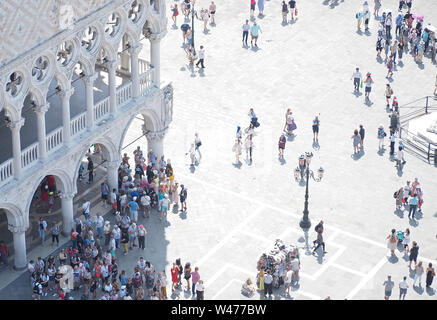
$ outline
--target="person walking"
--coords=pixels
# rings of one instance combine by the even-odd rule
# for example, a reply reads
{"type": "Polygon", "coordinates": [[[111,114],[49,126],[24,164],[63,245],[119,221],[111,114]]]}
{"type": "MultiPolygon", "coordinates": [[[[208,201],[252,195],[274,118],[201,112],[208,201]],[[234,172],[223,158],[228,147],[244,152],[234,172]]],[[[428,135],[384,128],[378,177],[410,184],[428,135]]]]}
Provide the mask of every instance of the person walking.
{"type": "Polygon", "coordinates": [[[279,157],[280,159],[284,159],[284,153],[286,141],[285,135],[286,134],[282,133],[279,139],[278,145],[279,153],[279,157]]]}
{"type": "Polygon", "coordinates": [[[399,210],[402,206],[403,189],[402,187],[395,193],[396,197],[396,209],[399,210]]]}
{"type": "Polygon", "coordinates": [[[54,245],[56,239],[56,243],[58,247],[59,245],[59,226],[54,222],[51,229],[52,239],[52,245],[54,245]]]}
{"type": "Polygon", "coordinates": [[[399,287],[400,291],[399,300],[405,300],[405,297],[407,293],[407,288],[408,290],[409,286],[406,280],[408,279],[406,278],[408,277],[404,276],[402,281],[399,283],[399,287]]]}
{"type": "Polygon", "coordinates": [[[393,91],[390,85],[390,84],[387,83],[386,86],[385,93],[387,105],[386,105],[388,109],[390,105],[390,101],[392,94],[393,96],[393,91]]]}
{"type": "Polygon", "coordinates": [[[212,1],[209,7],[209,10],[211,19],[211,23],[209,24],[214,25],[216,24],[215,22],[216,6],[214,2],[215,1],[212,1]]]}
{"type": "Polygon", "coordinates": [[[365,134],[365,128],[364,130],[363,125],[360,124],[359,127],[360,128],[359,133],[361,139],[360,142],[360,148],[363,149],[363,145],[365,134]]]}
{"type": "Polygon", "coordinates": [[[203,280],[199,280],[196,285],[195,288],[197,299],[198,300],[204,300],[204,293],[205,287],[203,283],[203,280]]]}
{"type": "Polygon", "coordinates": [[[40,235],[42,243],[41,245],[44,245],[45,239],[45,234],[47,227],[47,223],[41,216],[38,223],[39,236],[40,235]]]}
{"type": "Polygon", "coordinates": [[[394,154],[394,148],[396,139],[396,135],[394,130],[392,127],[390,130],[390,155],[393,156],[394,154]]]}
{"type": "Polygon", "coordinates": [[[187,197],[187,190],[183,184],[181,184],[181,189],[179,194],[180,198],[181,206],[181,210],[179,211],[186,211],[187,209],[186,201],[187,197]]]}
{"type": "Polygon", "coordinates": [[[419,200],[416,194],[412,194],[414,195],[410,198],[409,207],[409,214],[408,216],[410,220],[410,216],[414,221],[414,216],[416,211],[419,200]]]}
{"type": "Polygon", "coordinates": [[[173,262],[173,267],[171,269],[172,287],[172,291],[173,293],[175,289],[178,285],[179,280],[178,277],[179,273],[179,269],[178,266],[174,263],[173,262]]]}
{"type": "Polygon", "coordinates": [[[419,251],[419,247],[415,241],[413,241],[412,244],[412,248],[410,249],[409,262],[409,268],[411,268],[411,264],[413,260],[416,267],[417,262],[417,259],[419,251]]]}
{"type": "Polygon", "coordinates": [[[386,134],[382,125],[380,125],[378,129],[377,136],[379,143],[379,150],[384,149],[384,139],[386,135],[386,134]]]}
{"type": "Polygon", "coordinates": [[[355,71],[352,75],[351,79],[353,78],[354,87],[354,91],[359,92],[360,84],[362,80],[362,76],[360,72],[358,66],[355,71]]]}
{"type": "Polygon", "coordinates": [[[252,135],[247,135],[245,140],[245,144],[244,144],[246,152],[246,158],[247,160],[250,155],[250,162],[252,162],[252,154],[253,144],[252,135]]]}
{"type": "Polygon", "coordinates": [[[409,251],[410,235],[410,229],[409,231],[408,227],[404,233],[404,236],[402,240],[402,244],[404,248],[404,254],[407,255],[409,251]]]}
{"type": "Polygon", "coordinates": [[[174,6],[171,6],[172,15],[172,19],[174,22],[173,26],[177,26],[177,17],[179,13],[177,4],[174,4],[174,6]]]}
{"type": "Polygon", "coordinates": [[[370,94],[372,86],[372,85],[374,82],[372,78],[371,77],[371,73],[367,73],[366,76],[366,78],[364,82],[365,84],[365,99],[366,101],[370,101],[370,94]]]}
{"type": "Polygon", "coordinates": [[[354,133],[351,137],[351,139],[353,139],[354,154],[360,153],[359,152],[359,145],[361,141],[361,138],[359,134],[357,128],[356,130],[355,128],[354,133]]]}
{"type": "Polygon", "coordinates": [[[8,247],[2,239],[0,242],[0,257],[2,261],[5,265],[7,267],[9,267],[9,263],[8,258],[9,254],[8,247]]]}
{"type": "Polygon", "coordinates": [[[268,293],[270,299],[272,293],[272,289],[273,277],[270,270],[268,270],[266,274],[264,276],[264,296],[266,297],[268,293]]]}
{"type": "Polygon", "coordinates": [[[258,49],[257,42],[260,31],[262,34],[262,31],[259,25],[254,21],[252,26],[250,30],[251,32],[251,44],[252,46],[254,40],[255,44],[255,48],[256,46],[258,49]]]}
{"type": "Polygon", "coordinates": [[[391,279],[391,277],[392,276],[388,275],[387,280],[384,281],[383,285],[385,290],[384,297],[385,300],[389,300],[390,296],[391,296],[393,287],[394,287],[394,283],[391,279]]]}
{"type": "Polygon", "coordinates": [[[328,253],[325,250],[325,244],[323,240],[322,232],[317,232],[317,239],[315,241],[317,244],[314,249],[313,248],[312,254],[315,255],[317,249],[318,249],[321,245],[323,250],[323,254],[324,254],[328,253]]]}
{"type": "Polygon", "coordinates": [[[250,0],[250,15],[251,19],[254,19],[254,14],[255,10],[256,2],[255,0],[250,0]]]}
{"type": "Polygon", "coordinates": [[[379,11],[382,5],[381,2],[381,0],[374,0],[374,14],[377,18],[379,15],[379,11]]]}
{"type": "Polygon", "coordinates": [[[283,24],[287,24],[288,7],[288,5],[284,2],[286,1],[282,1],[282,22],[283,24]]]}
{"type": "Polygon", "coordinates": [[[296,2],[295,0],[292,0],[288,1],[288,3],[290,8],[291,20],[294,21],[294,16],[296,15],[297,17],[297,11],[296,2]]]}
{"type": "Polygon", "coordinates": [[[200,280],[199,267],[195,267],[195,270],[191,272],[192,280],[192,296],[196,295],[196,285],[199,281],[200,280]]]}
{"type": "Polygon", "coordinates": [[[239,159],[240,156],[242,152],[242,144],[240,138],[236,139],[235,143],[232,149],[233,152],[235,152],[236,162],[236,164],[240,164],[241,163],[239,159]]]}
{"type": "Polygon", "coordinates": [[[82,210],[82,212],[85,217],[85,219],[89,219],[88,218],[90,212],[90,208],[91,204],[90,201],[85,198],[83,201],[82,210]]]}
{"type": "Polygon", "coordinates": [[[264,12],[263,14],[264,8],[264,0],[258,0],[258,4],[257,2],[258,5],[259,15],[264,16],[264,12]]]}
{"type": "Polygon", "coordinates": [[[139,225],[138,228],[138,235],[139,249],[144,250],[145,248],[145,237],[147,233],[147,232],[143,225],[139,225]]]}
{"type": "Polygon", "coordinates": [[[395,251],[397,244],[397,243],[399,240],[395,229],[392,229],[391,232],[392,233],[388,235],[386,239],[388,239],[387,246],[390,250],[391,251],[391,255],[392,257],[395,253],[395,251]]]}
{"type": "Polygon", "coordinates": [[[94,172],[94,165],[92,160],[91,157],[88,157],[87,160],[88,160],[88,164],[87,168],[88,172],[88,182],[86,183],[91,184],[89,183],[93,182],[94,172]]]}
{"type": "Polygon", "coordinates": [[[197,63],[196,62],[196,67],[200,68],[199,67],[199,65],[200,63],[203,70],[205,68],[204,63],[204,59],[205,51],[203,46],[200,46],[200,50],[198,51],[199,57],[199,59],[197,63]]]}
{"type": "Polygon", "coordinates": [[[428,289],[431,285],[433,281],[434,276],[436,275],[435,272],[434,268],[432,267],[432,263],[430,263],[429,262],[428,267],[426,270],[426,286],[428,289]]]}
{"type": "Polygon", "coordinates": [[[421,287],[421,282],[422,276],[424,272],[424,269],[422,265],[422,261],[419,261],[417,265],[414,270],[414,281],[413,286],[416,286],[416,281],[419,280],[419,287],[421,287]]]}
{"type": "Polygon", "coordinates": [[[249,31],[250,29],[249,20],[245,20],[247,21],[242,25],[243,34],[243,38],[242,41],[244,45],[248,46],[247,42],[248,38],[249,31]]]}
{"type": "Polygon", "coordinates": [[[202,144],[201,139],[200,139],[198,134],[196,131],[195,136],[194,142],[195,146],[195,151],[197,151],[199,155],[199,162],[202,156],[200,151],[200,147],[202,144]]]}
{"type": "MultiPolygon", "coordinates": [[[[312,126],[313,136],[313,141],[318,141],[318,136],[320,124],[320,120],[319,120],[318,116],[315,116],[315,120],[314,118],[312,126]]],[[[320,114],[319,115],[320,117],[320,114]]]]}

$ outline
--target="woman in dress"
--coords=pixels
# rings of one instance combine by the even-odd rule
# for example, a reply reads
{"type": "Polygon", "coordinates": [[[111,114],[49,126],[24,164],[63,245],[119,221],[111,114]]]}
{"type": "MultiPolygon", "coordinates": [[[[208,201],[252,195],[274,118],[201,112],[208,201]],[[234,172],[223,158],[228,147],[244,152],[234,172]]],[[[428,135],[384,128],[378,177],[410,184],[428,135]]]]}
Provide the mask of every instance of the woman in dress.
{"type": "Polygon", "coordinates": [[[386,239],[388,239],[387,247],[390,249],[391,253],[392,257],[393,256],[395,251],[398,240],[399,240],[395,229],[393,229],[392,228],[391,233],[386,239]]]}
{"type": "Polygon", "coordinates": [[[184,270],[184,278],[187,282],[187,291],[190,291],[191,289],[190,283],[191,273],[191,266],[189,262],[188,261],[185,265],[184,270]]]}
{"type": "Polygon", "coordinates": [[[353,139],[354,154],[358,153],[359,151],[359,145],[361,141],[361,138],[359,134],[357,129],[355,129],[354,132],[353,136],[350,138],[353,139]]]}
{"type": "Polygon", "coordinates": [[[414,281],[413,286],[417,285],[416,284],[416,281],[419,280],[419,287],[421,287],[421,279],[424,272],[424,269],[422,265],[422,261],[419,261],[417,265],[414,270],[414,281]]]}
{"type": "Polygon", "coordinates": [[[287,122],[287,134],[289,135],[293,135],[293,132],[296,128],[296,123],[295,125],[294,119],[290,113],[287,117],[286,124],[287,122]]]}
{"type": "Polygon", "coordinates": [[[289,115],[292,115],[291,109],[289,108],[288,108],[285,115],[285,120],[284,129],[282,130],[286,131],[287,125],[287,120],[289,115]]]}
{"type": "Polygon", "coordinates": [[[430,287],[433,281],[434,275],[435,277],[435,271],[433,267],[432,268],[432,263],[429,263],[428,268],[426,270],[426,286],[427,288],[430,287]]]}
{"type": "Polygon", "coordinates": [[[264,292],[264,270],[262,267],[261,270],[260,270],[258,275],[259,279],[259,290],[260,292],[264,292]]]}
{"type": "Polygon", "coordinates": [[[279,153],[279,158],[282,159],[284,158],[284,152],[286,141],[286,139],[284,133],[282,133],[279,139],[278,145],[279,153]]]}
{"type": "Polygon", "coordinates": [[[171,6],[171,9],[173,13],[172,14],[172,18],[174,22],[174,26],[178,25],[176,23],[176,22],[178,14],[179,14],[177,4],[174,4],[174,6],[171,6]]]}
{"type": "Polygon", "coordinates": [[[404,248],[404,253],[407,254],[408,254],[409,250],[410,236],[410,230],[407,228],[405,231],[404,236],[402,240],[402,244],[404,248]]]}

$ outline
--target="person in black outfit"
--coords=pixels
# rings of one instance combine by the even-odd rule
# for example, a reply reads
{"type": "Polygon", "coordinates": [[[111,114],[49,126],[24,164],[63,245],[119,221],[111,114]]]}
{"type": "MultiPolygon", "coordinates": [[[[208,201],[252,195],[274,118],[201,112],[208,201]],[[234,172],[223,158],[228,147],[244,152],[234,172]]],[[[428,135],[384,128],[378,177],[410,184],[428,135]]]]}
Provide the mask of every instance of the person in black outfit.
{"type": "Polygon", "coordinates": [[[411,264],[413,260],[414,262],[416,267],[417,263],[417,259],[418,255],[419,247],[415,241],[413,241],[412,244],[412,248],[410,249],[409,264],[409,268],[411,268],[411,264]]]}
{"type": "Polygon", "coordinates": [[[363,125],[360,124],[359,128],[360,126],[359,134],[361,138],[361,148],[363,148],[363,144],[365,135],[365,128],[364,130],[363,125]]]}
{"type": "Polygon", "coordinates": [[[88,168],[87,166],[89,178],[88,184],[89,183],[93,182],[94,171],[94,167],[92,159],[89,156],[88,159],[88,168]]]}

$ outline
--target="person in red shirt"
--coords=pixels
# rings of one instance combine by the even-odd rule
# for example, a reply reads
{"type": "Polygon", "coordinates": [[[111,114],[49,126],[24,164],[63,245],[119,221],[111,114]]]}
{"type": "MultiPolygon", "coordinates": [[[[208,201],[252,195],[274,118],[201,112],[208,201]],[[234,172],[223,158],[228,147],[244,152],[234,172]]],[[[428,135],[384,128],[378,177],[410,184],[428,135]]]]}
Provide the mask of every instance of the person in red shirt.
{"type": "Polygon", "coordinates": [[[172,286],[172,292],[174,292],[175,285],[177,285],[178,281],[179,268],[177,267],[175,263],[173,263],[173,267],[171,268],[172,286]]]}
{"type": "Polygon", "coordinates": [[[56,182],[54,176],[50,175],[48,176],[47,177],[47,183],[49,191],[54,192],[56,191],[56,182]]]}
{"type": "Polygon", "coordinates": [[[8,248],[4,241],[2,239],[0,242],[0,249],[1,259],[4,263],[7,268],[9,266],[8,257],[8,248]]]}
{"type": "Polygon", "coordinates": [[[78,233],[74,230],[76,229],[72,228],[70,234],[71,235],[72,247],[75,249],[77,249],[77,239],[78,233]]]}

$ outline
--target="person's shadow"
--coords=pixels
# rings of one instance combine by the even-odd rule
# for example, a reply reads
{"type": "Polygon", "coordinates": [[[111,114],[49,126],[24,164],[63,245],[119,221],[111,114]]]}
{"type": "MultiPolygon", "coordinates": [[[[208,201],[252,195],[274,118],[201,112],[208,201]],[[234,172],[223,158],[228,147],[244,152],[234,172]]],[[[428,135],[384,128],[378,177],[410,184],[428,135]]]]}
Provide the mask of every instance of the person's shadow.
{"type": "Polygon", "coordinates": [[[397,256],[395,255],[397,254],[391,255],[390,253],[390,256],[387,256],[387,259],[390,263],[394,264],[398,262],[399,260],[397,256]]]}
{"type": "Polygon", "coordinates": [[[278,159],[281,164],[281,165],[285,165],[286,164],[286,160],[284,158],[280,158],[278,159]]]}
{"type": "Polygon", "coordinates": [[[397,208],[394,212],[394,214],[401,218],[404,218],[404,214],[403,210],[397,208]]]}
{"type": "Polygon", "coordinates": [[[353,93],[357,98],[361,96],[362,96],[362,92],[358,91],[354,91],[353,93]]]}
{"type": "Polygon", "coordinates": [[[386,149],[384,148],[380,148],[377,153],[379,156],[383,156],[386,151],[386,149]]]}
{"type": "Polygon", "coordinates": [[[292,133],[293,134],[287,134],[287,141],[291,142],[294,141],[294,140],[296,136],[296,135],[292,133]]]}
{"type": "Polygon", "coordinates": [[[369,108],[370,107],[374,104],[373,103],[370,99],[366,99],[365,102],[365,106],[366,104],[369,108]]]}
{"type": "Polygon", "coordinates": [[[196,172],[194,171],[196,170],[194,165],[190,165],[190,172],[192,173],[196,172]]]}
{"type": "Polygon", "coordinates": [[[417,221],[413,219],[409,218],[409,222],[410,226],[415,227],[417,227],[419,225],[417,221]]]}
{"type": "Polygon", "coordinates": [[[318,140],[313,140],[313,144],[312,145],[313,149],[317,151],[320,150],[320,146],[318,142],[318,140]]]}
{"type": "Polygon", "coordinates": [[[237,163],[233,163],[233,166],[236,168],[240,169],[242,165],[242,162],[241,161],[237,163]]]}
{"type": "Polygon", "coordinates": [[[426,291],[429,296],[433,296],[435,295],[435,291],[434,289],[430,287],[426,287],[426,291]]]}
{"type": "Polygon", "coordinates": [[[413,285],[413,287],[414,291],[420,295],[422,295],[424,293],[424,289],[421,285],[417,286],[413,285]]]}

